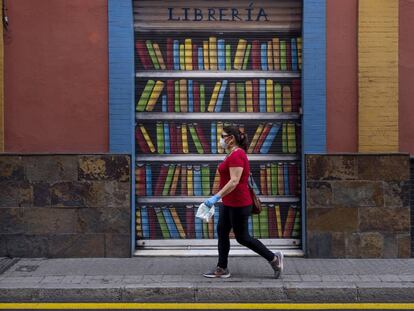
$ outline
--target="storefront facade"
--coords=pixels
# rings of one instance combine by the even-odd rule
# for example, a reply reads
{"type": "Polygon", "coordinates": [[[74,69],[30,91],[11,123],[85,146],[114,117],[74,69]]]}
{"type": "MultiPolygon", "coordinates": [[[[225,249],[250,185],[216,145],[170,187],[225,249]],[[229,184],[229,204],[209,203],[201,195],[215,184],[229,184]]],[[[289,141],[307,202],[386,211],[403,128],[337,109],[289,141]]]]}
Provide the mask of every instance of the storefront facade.
{"type": "MultiPolygon", "coordinates": [[[[30,200],[23,204],[4,202],[9,222],[25,222],[28,207],[54,207],[57,214],[61,205],[79,209],[71,214],[74,224],[61,230],[55,241],[65,240],[64,233],[80,239],[88,236],[91,245],[105,249],[94,256],[121,256],[216,255],[216,217],[211,224],[201,224],[194,216],[196,205],[217,190],[217,164],[225,156],[218,143],[223,126],[233,123],[250,136],[251,143],[248,151],[257,191],[264,205],[264,213],[251,219],[250,232],[272,248],[282,250],[289,255],[319,257],[410,257],[409,154],[414,152],[406,117],[413,111],[405,105],[409,94],[398,97],[398,81],[402,79],[395,65],[399,49],[403,50],[407,25],[401,23],[398,31],[399,12],[405,1],[385,1],[379,6],[367,1],[340,3],[319,0],[243,1],[149,1],[109,0],[88,2],[100,24],[88,36],[88,44],[97,45],[106,34],[108,53],[84,65],[102,69],[102,64],[107,64],[107,83],[94,76],[104,102],[105,87],[108,95],[106,106],[93,99],[95,107],[87,103],[71,114],[88,128],[90,111],[100,111],[93,118],[91,141],[102,141],[89,149],[88,135],[79,134],[74,141],[59,148],[50,148],[53,138],[40,149],[35,145],[25,148],[24,136],[14,124],[15,116],[7,112],[7,101],[14,102],[18,96],[6,90],[5,152],[108,153],[109,158],[98,155],[72,160],[78,167],[78,173],[61,182],[79,182],[82,186],[56,187],[60,174],[48,185],[49,201],[30,200]],[[375,35],[369,26],[376,14],[386,8],[388,23],[374,27],[384,27],[389,49],[378,55],[375,35]],[[116,200],[106,203],[90,199],[92,190],[94,194],[114,195],[116,200]],[[379,56],[385,70],[372,70],[372,58],[366,54],[379,56]],[[80,198],[61,199],[58,193],[82,190],[80,198]],[[107,33],[102,32],[102,11],[107,11],[107,33]],[[105,206],[99,212],[80,210],[93,205],[105,206]],[[107,221],[104,226],[85,225],[98,219],[107,221]],[[390,217],[389,225],[380,226],[379,218],[390,217]],[[353,36],[356,32],[360,41],[358,50],[353,36]],[[381,86],[383,74],[387,74],[387,83],[381,86]],[[351,151],[352,156],[337,154],[351,151]],[[376,165],[377,175],[369,168],[376,165]],[[381,108],[372,110],[372,102],[381,108]],[[129,195],[129,204],[125,204],[125,195],[129,195]],[[387,155],[397,151],[405,154],[387,155]]],[[[25,172],[34,160],[15,162],[15,172],[22,166],[22,179],[33,181],[25,172]]],[[[53,252],[56,243],[47,246],[49,256],[76,256],[76,252],[53,252]]],[[[16,238],[20,235],[33,236],[37,231],[26,232],[22,229],[3,232],[16,238]]],[[[252,254],[234,243],[233,254],[252,254]]],[[[28,187],[34,199],[40,185],[29,183],[28,187]]],[[[3,155],[4,168],[14,155],[3,155]]],[[[414,76],[408,69],[403,78],[409,81],[414,76]]],[[[11,254],[11,249],[6,241],[3,252],[11,254]]],[[[83,4],[75,3],[70,9],[79,10],[83,4]]],[[[77,127],[75,120],[65,128],[77,127]]],[[[43,177],[33,182],[45,183],[43,177]]]]}

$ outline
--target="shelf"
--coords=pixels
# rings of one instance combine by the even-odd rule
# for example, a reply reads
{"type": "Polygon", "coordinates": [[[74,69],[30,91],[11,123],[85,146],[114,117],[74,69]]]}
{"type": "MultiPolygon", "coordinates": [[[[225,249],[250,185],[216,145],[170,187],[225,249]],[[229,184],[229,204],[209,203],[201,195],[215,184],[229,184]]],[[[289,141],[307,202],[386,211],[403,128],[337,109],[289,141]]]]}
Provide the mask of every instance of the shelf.
{"type": "MultiPolygon", "coordinates": [[[[136,202],[139,204],[164,204],[179,203],[183,203],[200,204],[210,196],[190,196],[186,197],[170,196],[162,196],[140,197],[137,196],[136,202]]],[[[262,196],[260,195],[258,196],[262,203],[295,203],[300,201],[300,197],[290,196],[262,196]]]]}
{"type": "Polygon", "coordinates": [[[270,71],[236,70],[225,71],[223,70],[217,71],[219,70],[198,71],[200,70],[188,71],[182,71],[160,70],[155,70],[151,71],[140,71],[136,73],[136,78],[157,78],[155,79],[164,78],[212,78],[216,80],[219,80],[227,78],[301,78],[301,72],[292,72],[270,71]]]}
{"type": "MultiPolygon", "coordinates": [[[[162,155],[157,154],[155,155],[136,155],[136,161],[141,162],[145,161],[149,161],[156,162],[154,161],[165,162],[177,162],[208,161],[221,161],[225,158],[225,154],[160,154],[162,155]]],[[[249,161],[292,161],[300,159],[297,154],[287,155],[276,155],[248,154],[249,161]]]]}
{"type": "Polygon", "coordinates": [[[250,120],[254,118],[256,120],[295,120],[300,119],[300,113],[278,113],[256,112],[215,112],[202,113],[202,112],[183,113],[163,112],[137,112],[136,115],[136,120],[196,120],[200,119],[205,120],[215,120],[219,119],[232,120],[250,120]]]}

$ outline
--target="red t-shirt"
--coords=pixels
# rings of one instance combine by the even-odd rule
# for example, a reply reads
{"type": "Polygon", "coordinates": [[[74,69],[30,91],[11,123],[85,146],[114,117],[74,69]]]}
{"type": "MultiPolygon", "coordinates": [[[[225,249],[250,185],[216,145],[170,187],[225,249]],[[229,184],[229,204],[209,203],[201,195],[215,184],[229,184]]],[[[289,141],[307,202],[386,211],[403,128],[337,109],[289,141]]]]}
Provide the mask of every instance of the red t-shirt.
{"type": "Polygon", "coordinates": [[[243,171],[239,183],[233,191],[222,198],[222,201],[224,205],[232,207],[244,207],[252,204],[252,199],[249,190],[248,183],[248,179],[250,172],[250,168],[248,159],[246,154],[244,150],[240,148],[234,150],[230,155],[226,157],[224,161],[220,164],[218,168],[220,176],[220,190],[227,184],[230,179],[230,167],[242,167],[243,171]]]}

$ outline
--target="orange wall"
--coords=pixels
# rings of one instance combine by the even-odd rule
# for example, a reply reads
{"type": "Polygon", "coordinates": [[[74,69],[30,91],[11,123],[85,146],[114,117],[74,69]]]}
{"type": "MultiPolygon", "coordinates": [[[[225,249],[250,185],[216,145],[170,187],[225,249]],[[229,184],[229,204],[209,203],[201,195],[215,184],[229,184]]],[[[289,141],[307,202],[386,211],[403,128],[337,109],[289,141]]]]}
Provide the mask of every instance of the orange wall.
{"type": "Polygon", "coordinates": [[[413,38],[414,30],[414,0],[400,0],[399,14],[400,18],[399,23],[399,129],[400,151],[403,152],[408,152],[414,156],[414,42],[413,38]]]}
{"type": "Polygon", "coordinates": [[[107,30],[107,0],[8,0],[9,31],[5,35],[5,152],[108,152],[108,83],[107,30]]]}
{"type": "Polygon", "coordinates": [[[357,32],[358,0],[327,0],[327,150],[329,153],[342,152],[357,152],[358,144],[358,99],[357,66],[357,32]]]}

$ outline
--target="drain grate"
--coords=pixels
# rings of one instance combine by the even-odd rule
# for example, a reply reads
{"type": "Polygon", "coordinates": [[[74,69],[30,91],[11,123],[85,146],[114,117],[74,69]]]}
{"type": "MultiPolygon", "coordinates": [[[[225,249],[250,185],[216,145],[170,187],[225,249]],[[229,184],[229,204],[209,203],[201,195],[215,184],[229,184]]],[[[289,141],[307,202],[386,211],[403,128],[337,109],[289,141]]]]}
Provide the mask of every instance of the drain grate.
{"type": "Polygon", "coordinates": [[[9,269],[19,261],[21,259],[13,258],[0,258],[0,275],[7,271],[9,269]]]}

